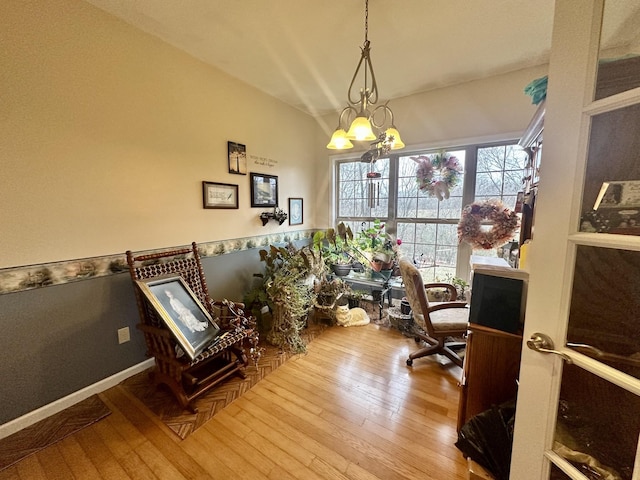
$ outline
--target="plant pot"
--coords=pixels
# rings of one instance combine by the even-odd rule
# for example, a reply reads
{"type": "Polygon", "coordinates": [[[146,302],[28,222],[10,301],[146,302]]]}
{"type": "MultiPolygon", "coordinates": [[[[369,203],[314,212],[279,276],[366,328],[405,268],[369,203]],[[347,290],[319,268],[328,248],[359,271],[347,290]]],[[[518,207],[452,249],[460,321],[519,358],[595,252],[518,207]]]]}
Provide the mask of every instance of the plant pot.
{"type": "Polygon", "coordinates": [[[348,298],[348,305],[350,309],[360,307],[360,299],[358,298],[348,298]]]}
{"type": "Polygon", "coordinates": [[[381,252],[365,252],[365,255],[369,261],[371,267],[374,272],[379,272],[382,270],[388,270],[392,268],[394,264],[393,259],[389,254],[381,252]]]}
{"type": "Polygon", "coordinates": [[[347,276],[350,272],[352,268],[353,267],[349,264],[346,265],[342,264],[332,264],[331,267],[335,275],[340,276],[347,276]]]}

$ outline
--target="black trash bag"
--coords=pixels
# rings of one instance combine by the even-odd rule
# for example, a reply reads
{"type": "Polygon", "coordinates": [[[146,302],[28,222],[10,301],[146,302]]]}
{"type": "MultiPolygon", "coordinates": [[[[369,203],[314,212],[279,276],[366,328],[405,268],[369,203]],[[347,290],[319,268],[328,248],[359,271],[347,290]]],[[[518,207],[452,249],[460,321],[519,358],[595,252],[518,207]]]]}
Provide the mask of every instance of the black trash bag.
{"type": "Polygon", "coordinates": [[[462,426],[458,435],[458,441],[454,444],[465,456],[470,458],[479,464],[493,475],[496,480],[509,480],[509,475],[513,437],[513,426],[515,415],[515,401],[511,401],[502,405],[494,407],[473,417],[462,426]]]}

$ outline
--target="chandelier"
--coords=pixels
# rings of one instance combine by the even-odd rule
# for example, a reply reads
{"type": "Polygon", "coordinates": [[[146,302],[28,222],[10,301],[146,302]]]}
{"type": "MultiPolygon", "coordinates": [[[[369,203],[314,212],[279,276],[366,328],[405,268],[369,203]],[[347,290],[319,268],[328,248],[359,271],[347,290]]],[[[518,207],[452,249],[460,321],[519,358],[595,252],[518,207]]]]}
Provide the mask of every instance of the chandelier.
{"type": "Polygon", "coordinates": [[[361,49],[361,56],[348,89],[348,106],[344,108],[340,114],[338,124],[327,147],[329,149],[348,149],[354,147],[350,140],[385,142],[393,151],[405,147],[394,124],[393,112],[386,103],[375,106],[378,101],[378,90],[370,55],[370,43],[368,39],[368,0],[365,0],[365,36],[364,43],[361,49]],[[354,85],[359,75],[363,76],[364,86],[360,89],[358,97],[354,95],[354,85]],[[343,128],[350,121],[348,132],[343,128]]]}

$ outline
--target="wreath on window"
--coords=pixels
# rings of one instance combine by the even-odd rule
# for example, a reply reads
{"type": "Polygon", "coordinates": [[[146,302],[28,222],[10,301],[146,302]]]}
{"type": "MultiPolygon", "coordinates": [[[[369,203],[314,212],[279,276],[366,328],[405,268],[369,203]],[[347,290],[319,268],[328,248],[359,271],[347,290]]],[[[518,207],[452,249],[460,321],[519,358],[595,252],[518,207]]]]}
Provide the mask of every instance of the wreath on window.
{"type": "Polygon", "coordinates": [[[436,196],[440,202],[445,198],[449,199],[450,190],[458,184],[462,170],[459,160],[455,156],[443,151],[441,151],[433,155],[427,156],[410,157],[418,164],[416,172],[416,179],[420,190],[425,191],[431,196],[436,196]]]}
{"type": "Polygon", "coordinates": [[[502,244],[513,237],[514,232],[518,226],[518,218],[515,212],[505,207],[501,201],[497,200],[489,200],[481,202],[473,203],[464,207],[461,219],[458,225],[458,237],[460,241],[464,241],[470,244],[475,248],[490,249],[502,244]],[[487,230],[482,228],[483,224],[492,223],[491,228],[487,230]]]}

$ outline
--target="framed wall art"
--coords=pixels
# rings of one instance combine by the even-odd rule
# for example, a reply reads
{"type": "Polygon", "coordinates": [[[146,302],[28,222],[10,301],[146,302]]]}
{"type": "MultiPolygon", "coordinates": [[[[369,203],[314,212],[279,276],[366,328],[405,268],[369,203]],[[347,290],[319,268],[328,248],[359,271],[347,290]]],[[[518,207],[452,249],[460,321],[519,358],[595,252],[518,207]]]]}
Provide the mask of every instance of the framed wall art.
{"type": "Polygon", "coordinates": [[[299,225],[303,223],[303,198],[295,198],[289,197],[289,225],[299,225]]]}
{"type": "Polygon", "coordinates": [[[247,169],[246,146],[238,143],[229,141],[228,144],[228,163],[229,173],[235,174],[246,175],[247,173],[247,169]]]}
{"type": "Polygon", "coordinates": [[[239,209],[238,196],[238,185],[203,181],[203,208],[220,209],[239,209]]]}
{"type": "Polygon", "coordinates": [[[274,207],[278,206],[278,177],[274,176],[256,173],[250,173],[251,191],[251,207],[274,207]]]}
{"type": "Polygon", "coordinates": [[[220,329],[185,281],[179,276],[171,276],[169,277],[137,280],[136,283],[146,298],[171,332],[182,349],[192,360],[218,336],[220,329]]]}

